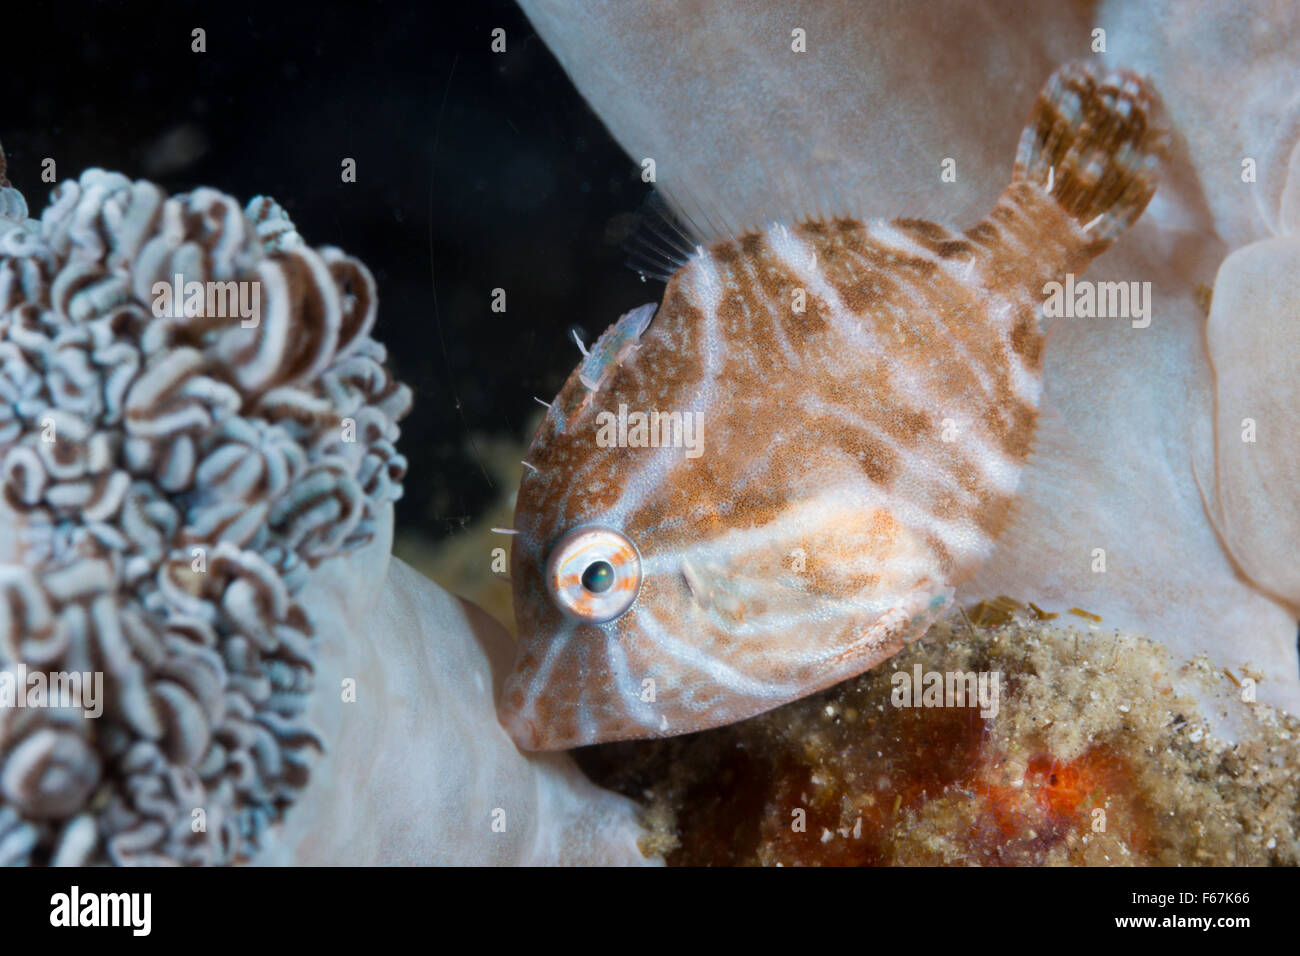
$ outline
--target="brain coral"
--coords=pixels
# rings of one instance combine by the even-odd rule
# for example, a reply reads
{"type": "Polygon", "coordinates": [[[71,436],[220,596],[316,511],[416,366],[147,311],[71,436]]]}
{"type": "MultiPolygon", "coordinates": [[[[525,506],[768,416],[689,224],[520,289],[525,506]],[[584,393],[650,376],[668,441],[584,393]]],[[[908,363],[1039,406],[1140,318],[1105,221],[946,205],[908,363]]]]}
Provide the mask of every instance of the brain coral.
{"type": "Polygon", "coordinates": [[[376,316],[376,286],[365,265],[337,249],[307,247],[280,206],[261,196],[244,207],[208,188],[169,198],[152,184],[96,169],[58,187],[40,221],[28,220],[26,202],[6,181],[0,156],[0,486],[0,669],[10,673],[103,672],[103,715],[89,720],[79,707],[0,707],[0,862],[227,863],[249,859],[304,786],[320,742],[303,717],[316,655],[312,629],[295,597],[311,567],[370,539],[379,509],[399,496],[406,463],[393,446],[411,394],[384,370],[385,350],[368,335],[376,316]],[[194,308],[155,316],[155,283],[249,283],[261,300],[257,323],[194,308]]]}

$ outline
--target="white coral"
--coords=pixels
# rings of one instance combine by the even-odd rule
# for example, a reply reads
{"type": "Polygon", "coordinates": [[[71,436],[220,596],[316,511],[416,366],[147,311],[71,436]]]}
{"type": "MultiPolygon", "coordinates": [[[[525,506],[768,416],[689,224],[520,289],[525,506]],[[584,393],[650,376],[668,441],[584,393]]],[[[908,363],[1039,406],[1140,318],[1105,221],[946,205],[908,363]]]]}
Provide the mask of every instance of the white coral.
{"type": "Polygon", "coordinates": [[[0,564],[0,666],[105,672],[103,719],[89,720],[61,709],[0,712],[0,861],[223,863],[249,859],[307,782],[309,766],[322,745],[303,718],[316,664],[312,628],[295,598],[309,567],[370,540],[379,510],[399,496],[406,463],[393,444],[411,395],[385,372],[383,348],[368,337],[377,308],[374,282],[364,264],[336,249],[307,247],[279,205],[260,196],[243,211],[233,199],[208,188],[169,198],[151,184],[95,169],[59,187],[39,223],[28,220],[26,202],[4,180],[0,168],[0,488],[18,520],[0,564]],[[238,316],[152,315],[154,287],[179,275],[187,282],[258,282],[262,305],[260,322],[246,328],[238,316]],[[194,833],[192,813],[202,807],[207,827],[194,833]]]}

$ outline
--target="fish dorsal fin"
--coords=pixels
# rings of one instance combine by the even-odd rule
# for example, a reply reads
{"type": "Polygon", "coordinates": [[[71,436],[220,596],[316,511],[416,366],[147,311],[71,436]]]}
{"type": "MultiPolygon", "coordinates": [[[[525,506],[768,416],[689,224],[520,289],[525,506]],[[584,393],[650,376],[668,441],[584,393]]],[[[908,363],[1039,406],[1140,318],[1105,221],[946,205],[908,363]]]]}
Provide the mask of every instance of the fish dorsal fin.
{"type": "Polygon", "coordinates": [[[687,262],[697,248],[707,241],[705,234],[693,223],[677,212],[671,203],[661,191],[655,190],[648,194],[637,213],[637,223],[623,247],[627,256],[626,264],[644,278],[653,278],[666,281],[687,262]]]}
{"type": "Polygon", "coordinates": [[[749,233],[762,231],[773,223],[792,225],[805,221],[822,220],[847,214],[849,205],[836,197],[839,192],[829,185],[815,190],[816,199],[799,202],[795,205],[773,201],[770,214],[762,221],[733,221],[694,192],[684,179],[678,178],[673,185],[657,189],[648,194],[637,214],[637,223],[623,247],[627,256],[625,263],[644,278],[653,278],[666,281],[701,249],[720,241],[732,240],[749,233]]]}

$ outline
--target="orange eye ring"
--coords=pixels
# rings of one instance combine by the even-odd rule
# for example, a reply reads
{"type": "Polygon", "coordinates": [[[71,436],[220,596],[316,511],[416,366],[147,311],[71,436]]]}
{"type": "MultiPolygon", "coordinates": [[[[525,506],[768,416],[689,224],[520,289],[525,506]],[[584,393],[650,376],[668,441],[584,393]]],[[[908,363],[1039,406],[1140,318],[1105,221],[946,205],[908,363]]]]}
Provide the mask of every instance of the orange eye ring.
{"type": "Polygon", "coordinates": [[[635,602],[641,583],[641,557],[634,543],[623,534],[611,528],[595,525],[577,527],[565,534],[552,549],[548,558],[545,573],[547,588],[556,605],[568,616],[587,623],[602,624],[617,619],[635,602]]]}

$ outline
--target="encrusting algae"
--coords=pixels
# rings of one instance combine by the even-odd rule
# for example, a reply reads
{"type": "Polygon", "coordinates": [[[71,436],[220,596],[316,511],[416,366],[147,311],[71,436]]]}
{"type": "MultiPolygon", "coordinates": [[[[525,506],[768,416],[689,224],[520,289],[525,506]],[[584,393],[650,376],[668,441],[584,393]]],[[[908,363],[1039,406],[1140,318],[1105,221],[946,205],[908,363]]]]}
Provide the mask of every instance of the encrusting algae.
{"type": "Polygon", "coordinates": [[[1248,675],[1227,675],[1202,658],[1179,666],[1160,643],[1116,631],[1052,629],[1021,613],[995,625],[970,624],[958,617],[941,623],[882,668],[741,723],[679,738],[603,745],[577,752],[582,766],[598,781],[643,802],[651,833],[642,843],[646,854],[662,853],[671,865],[1296,865],[1300,799],[1300,721],[1263,704],[1243,702],[1248,675]],[[995,706],[897,706],[895,700],[921,701],[905,688],[914,675],[997,674],[995,706]],[[1239,728],[1234,745],[1219,738],[1213,727],[1226,716],[1239,728]],[[1206,714],[1196,700],[1216,699],[1215,714],[1206,714]]]}

